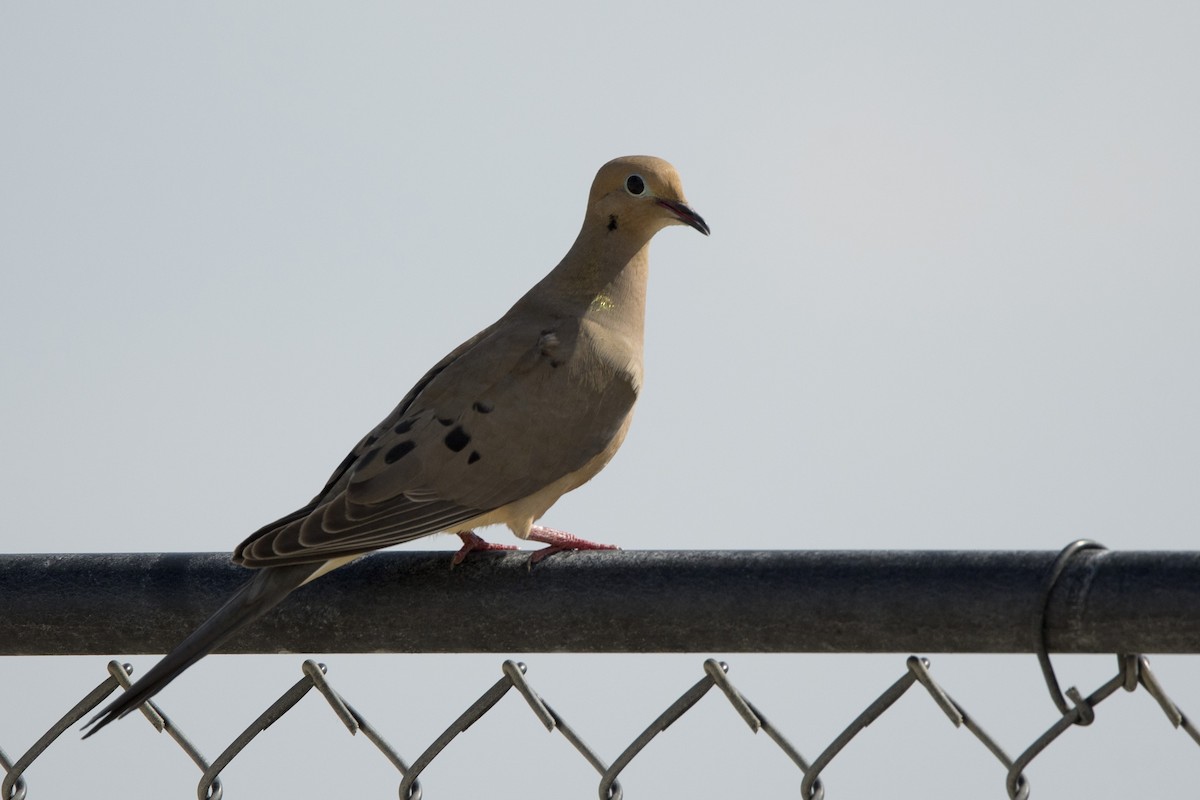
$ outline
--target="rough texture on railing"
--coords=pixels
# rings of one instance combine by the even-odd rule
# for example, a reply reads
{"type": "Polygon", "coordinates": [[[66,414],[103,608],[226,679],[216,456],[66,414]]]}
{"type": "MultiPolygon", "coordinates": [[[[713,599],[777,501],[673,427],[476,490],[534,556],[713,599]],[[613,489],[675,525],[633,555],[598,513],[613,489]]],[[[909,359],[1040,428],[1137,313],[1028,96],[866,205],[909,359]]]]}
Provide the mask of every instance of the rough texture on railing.
{"type": "MultiPolygon", "coordinates": [[[[483,553],[452,569],[446,552],[386,552],[369,556],[296,591],[273,613],[234,637],[220,652],[1035,652],[1030,616],[1043,606],[1043,586],[1059,555],[1055,552],[923,551],[626,551],[566,553],[530,567],[527,553],[483,553]]],[[[0,555],[0,655],[163,653],[208,616],[249,574],[222,554],[0,555]]],[[[1054,652],[1200,653],[1200,552],[1116,552],[1097,549],[1081,551],[1066,563],[1044,605],[1047,647],[1054,652]]]]}

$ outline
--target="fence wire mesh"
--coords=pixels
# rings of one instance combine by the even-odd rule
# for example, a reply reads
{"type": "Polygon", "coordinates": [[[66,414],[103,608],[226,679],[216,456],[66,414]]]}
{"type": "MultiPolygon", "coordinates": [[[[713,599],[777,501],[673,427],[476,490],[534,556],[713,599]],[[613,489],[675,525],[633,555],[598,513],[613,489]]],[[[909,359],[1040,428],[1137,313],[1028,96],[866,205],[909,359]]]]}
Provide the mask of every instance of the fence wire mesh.
{"type": "MultiPolygon", "coordinates": [[[[1134,692],[1140,687],[1156,702],[1172,726],[1183,731],[1200,747],[1200,730],[1169,697],[1143,654],[1119,654],[1115,675],[1086,695],[1074,686],[1062,691],[1045,645],[1045,607],[1059,577],[1069,561],[1080,552],[1100,547],[1092,542],[1078,540],[1062,551],[1047,577],[1041,605],[1032,622],[1045,683],[1056,710],[1044,732],[1020,751],[1007,750],[933,678],[929,659],[909,655],[898,678],[875,697],[815,758],[807,759],[784,733],[730,680],[728,663],[709,658],[702,663],[702,675],[662,711],[611,762],[603,758],[534,688],[524,663],[506,659],[501,666],[501,677],[477,697],[447,728],[410,762],[328,680],[326,665],[305,659],[301,678],[265,708],[260,715],[210,762],[155,701],[146,702],[140,711],[157,730],[170,736],[202,773],[195,792],[198,800],[219,800],[224,795],[220,775],[258,735],[281,718],[315,688],[351,735],[361,732],[399,774],[397,793],[402,800],[418,800],[424,796],[421,776],[455,739],[483,717],[514,689],[547,731],[561,734],[598,775],[597,796],[602,800],[619,800],[625,796],[619,777],[658,735],[686,714],[715,687],[753,733],[764,732],[795,769],[801,798],[820,800],[827,793],[820,776],[860,733],[917,685],[955,727],[965,728],[999,763],[997,778],[1009,798],[1023,800],[1031,795],[1031,785],[1025,773],[1031,762],[1074,726],[1090,726],[1096,719],[1096,707],[1119,690],[1134,692]]],[[[87,714],[118,688],[129,688],[132,668],[115,660],[108,663],[108,677],[90,690],[17,759],[11,760],[0,741],[0,764],[6,773],[0,788],[1,800],[37,799],[24,775],[62,734],[75,728],[87,714]]]]}
{"type": "MultiPolygon", "coordinates": [[[[219,775],[260,734],[276,722],[315,688],[351,734],[361,733],[399,773],[398,796],[406,800],[419,800],[424,796],[420,776],[443,751],[514,689],[547,731],[560,733],[598,774],[597,796],[602,800],[619,800],[625,796],[618,777],[658,735],[681,718],[715,687],[753,733],[764,732],[796,769],[801,797],[819,800],[827,793],[820,776],[856,736],[917,685],[945,715],[952,725],[967,729],[999,762],[998,778],[1009,798],[1020,800],[1030,797],[1030,782],[1023,773],[1033,760],[1072,727],[1091,725],[1096,719],[1095,707],[1123,688],[1127,693],[1142,688],[1157,703],[1172,726],[1183,730],[1200,747],[1200,730],[1169,697],[1151,670],[1147,656],[1131,654],[1118,657],[1118,668],[1113,677],[1086,696],[1073,686],[1065,692],[1066,710],[1052,720],[1045,732],[1013,757],[932,677],[930,660],[912,655],[905,660],[902,675],[887,687],[812,760],[805,758],[784,732],[771,723],[765,712],[735,687],[728,674],[730,665],[710,658],[702,663],[702,677],[686,689],[610,762],[588,745],[577,731],[534,688],[524,663],[506,659],[501,666],[502,676],[476,698],[426,749],[409,762],[327,679],[326,666],[310,659],[302,662],[302,677],[282,694],[210,762],[155,701],[148,702],[140,709],[151,725],[172,738],[202,773],[195,792],[198,800],[220,800],[224,794],[219,775]]],[[[6,772],[0,796],[12,800],[37,799],[24,777],[27,770],[63,733],[74,729],[86,715],[118,687],[128,687],[131,668],[114,660],[108,663],[109,676],[70,709],[15,762],[0,748],[0,764],[6,772]]]]}

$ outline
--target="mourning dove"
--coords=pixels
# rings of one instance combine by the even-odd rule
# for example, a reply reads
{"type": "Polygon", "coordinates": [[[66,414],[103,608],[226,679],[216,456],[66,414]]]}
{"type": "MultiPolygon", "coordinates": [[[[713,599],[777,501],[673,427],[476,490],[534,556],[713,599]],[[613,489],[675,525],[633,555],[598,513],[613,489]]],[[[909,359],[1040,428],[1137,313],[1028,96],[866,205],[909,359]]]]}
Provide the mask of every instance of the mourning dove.
{"type": "Polygon", "coordinates": [[[662,159],[641,156],[618,158],[601,167],[592,185],[581,232],[562,261],[494,323],[462,344],[428,371],[390,414],[355,446],[308,505],[260,529],[236,547],[232,560],[257,572],[208,620],[88,723],[90,735],[140,706],[190,666],[300,586],[371,551],[440,532],[455,532],[464,540],[455,562],[472,550],[513,548],[487,543],[472,532],[476,528],[503,523],[518,537],[549,544],[532,557],[567,549],[612,549],[534,524],[561,496],[587,482],[607,464],[624,440],[642,383],[644,310],[650,240],[661,228],[682,223],[708,235],[707,223],[687,205],[676,170],[662,159]]]}

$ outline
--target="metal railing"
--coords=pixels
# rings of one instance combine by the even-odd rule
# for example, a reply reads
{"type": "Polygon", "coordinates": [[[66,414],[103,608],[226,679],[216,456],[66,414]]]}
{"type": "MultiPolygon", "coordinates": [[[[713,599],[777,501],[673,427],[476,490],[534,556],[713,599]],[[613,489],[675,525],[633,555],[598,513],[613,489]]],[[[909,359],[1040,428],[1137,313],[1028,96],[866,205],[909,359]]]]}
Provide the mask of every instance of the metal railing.
{"type": "MultiPolygon", "coordinates": [[[[322,664],[305,660],[302,679],[273,703],[214,760],[209,762],[153,701],[142,707],[147,718],[180,745],[203,773],[196,794],[202,800],[221,798],[220,772],[258,735],[316,687],[351,733],[362,731],[400,773],[399,797],[421,798],[419,775],[457,737],[514,688],[549,731],[558,730],[598,773],[601,800],[622,798],[619,775],[653,739],[716,686],[752,730],[766,733],[797,769],[802,798],[823,798],[822,771],[861,731],[918,683],[953,724],[969,730],[1002,765],[1007,796],[1026,799],[1031,789],[1023,771],[1036,756],[1073,726],[1093,723],[1096,706],[1119,690],[1145,689],[1173,724],[1200,745],[1200,731],[1165,693],[1141,652],[1200,653],[1200,552],[1112,552],[1082,540],[1059,552],[652,552],[584,553],[548,560],[530,571],[526,555],[490,554],[450,570],[447,553],[383,553],[325,576],[229,643],[224,652],[466,652],[521,651],[576,652],[1036,652],[1059,717],[1034,741],[1013,757],[932,678],[929,660],[911,655],[901,676],[810,762],[729,679],[727,664],[705,659],[702,676],[609,763],[592,749],[533,688],[522,663],[503,661],[502,676],[412,762],[407,762],[329,682],[322,664]],[[1116,652],[1117,674],[1086,696],[1074,687],[1061,691],[1048,652],[1116,652]]],[[[163,652],[244,580],[245,572],[213,554],[135,555],[30,555],[0,557],[0,654],[74,654],[163,652]]],[[[119,686],[129,686],[129,666],[112,661],[107,679],[93,689],[14,762],[0,748],[0,764],[5,771],[0,800],[24,800],[28,790],[23,774],[44,751],[119,686]]]]}

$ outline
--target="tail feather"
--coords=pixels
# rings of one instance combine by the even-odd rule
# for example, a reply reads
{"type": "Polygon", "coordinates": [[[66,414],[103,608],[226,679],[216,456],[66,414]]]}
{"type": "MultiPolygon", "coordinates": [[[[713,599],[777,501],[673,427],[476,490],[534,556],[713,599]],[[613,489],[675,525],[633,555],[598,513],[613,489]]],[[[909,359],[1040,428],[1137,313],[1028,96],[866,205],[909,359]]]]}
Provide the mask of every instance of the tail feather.
{"type": "Polygon", "coordinates": [[[272,609],[323,566],[319,562],[261,569],[231,597],[221,608],[156,664],[119,697],[107,706],[87,723],[85,739],[103,728],[111,722],[132,712],[156,694],[186,669],[224,642],[240,629],[272,609]]]}

